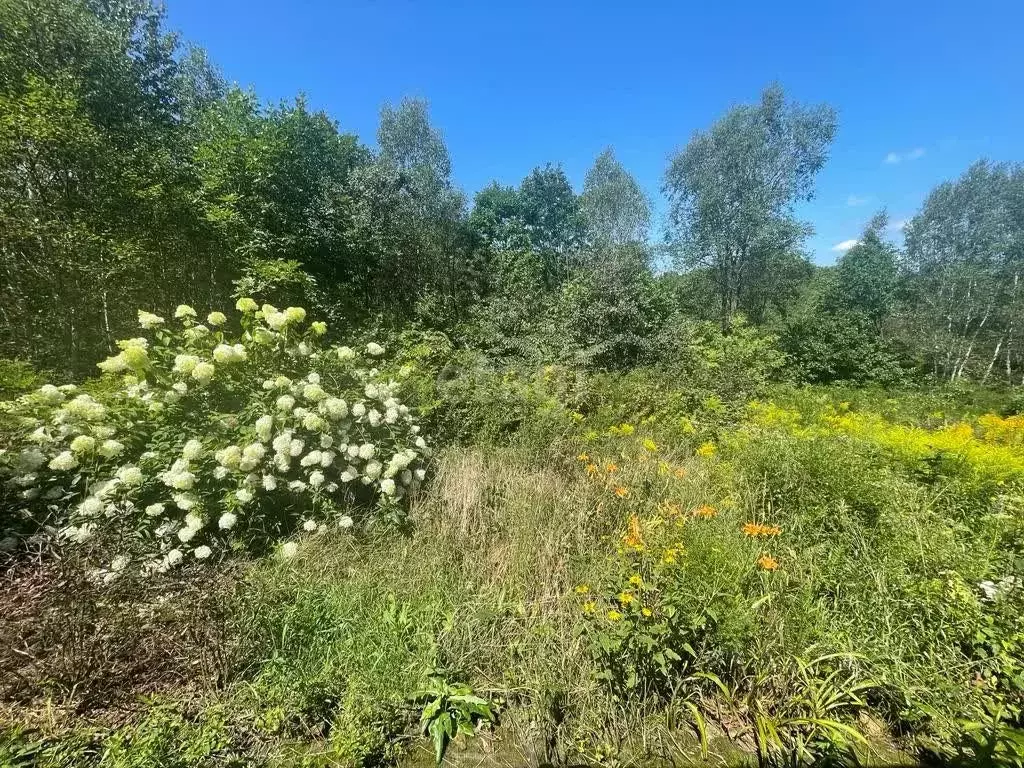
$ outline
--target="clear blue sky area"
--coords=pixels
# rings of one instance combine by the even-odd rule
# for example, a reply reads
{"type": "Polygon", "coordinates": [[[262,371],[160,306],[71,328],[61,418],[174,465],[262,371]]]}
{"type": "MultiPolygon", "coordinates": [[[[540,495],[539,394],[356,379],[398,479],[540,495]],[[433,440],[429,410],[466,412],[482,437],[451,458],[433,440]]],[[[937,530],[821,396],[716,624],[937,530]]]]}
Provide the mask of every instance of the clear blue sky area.
{"type": "Polygon", "coordinates": [[[537,164],[561,163],[578,190],[594,157],[609,144],[645,188],[660,216],[666,208],[660,187],[669,154],[735,103],[754,101],[767,83],[778,80],[797,101],[830,103],[839,113],[840,125],[829,163],[819,178],[816,200],[800,209],[817,231],[807,245],[816,262],[831,263],[839,253],[835,246],[854,239],[874,210],[886,205],[895,224],[912,215],[935,183],[957,176],[976,158],[1024,161],[1024,0],[841,2],[498,2],[361,2],[238,0],[166,0],[170,26],[208,50],[227,76],[269,100],[290,98],[299,92],[372,145],[380,106],[409,94],[429,99],[433,123],[442,130],[451,153],[456,181],[471,195],[492,180],[514,185],[537,164]]]}

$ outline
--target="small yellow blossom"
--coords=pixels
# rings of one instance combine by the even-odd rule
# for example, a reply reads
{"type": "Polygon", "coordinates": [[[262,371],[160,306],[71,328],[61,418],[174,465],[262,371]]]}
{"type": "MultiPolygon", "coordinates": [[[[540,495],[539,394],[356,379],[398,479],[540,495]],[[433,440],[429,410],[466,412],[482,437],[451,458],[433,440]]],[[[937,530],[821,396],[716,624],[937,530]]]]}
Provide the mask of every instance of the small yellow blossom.
{"type": "Polygon", "coordinates": [[[588,600],[582,605],[582,610],[585,615],[589,615],[593,614],[596,610],[596,602],[593,600],[588,600]]]}
{"type": "Polygon", "coordinates": [[[699,446],[696,450],[696,455],[706,458],[715,455],[717,449],[713,442],[708,441],[699,446]]]}
{"type": "Polygon", "coordinates": [[[623,617],[622,613],[616,610],[610,610],[607,614],[608,620],[614,622],[620,621],[623,617]]]}
{"type": "Polygon", "coordinates": [[[642,577],[638,574],[634,574],[629,578],[629,583],[633,586],[639,588],[643,587],[644,583],[642,577]]]}
{"type": "Polygon", "coordinates": [[[657,452],[658,448],[657,444],[653,440],[649,438],[645,438],[642,443],[644,449],[650,452],[657,452]]]}
{"type": "Polygon", "coordinates": [[[577,457],[578,460],[582,462],[589,462],[590,458],[589,454],[585,452],[581,452],[577,457]]]}
{"type": "Polygon", "coordinates": [[[634,601],[635,597],[630,591],[624,591],[619,594],[617,599],[622,606],[628,606],[634,601]]]}
{"type": "Polygon", "coordinates": [[[648,608],[645,607],[641,609],[641,614],[645,617],[650,618],[653,614],[653,612],[648,608]]]}
{"type": "Polygon", "coordinates": [[[589,585],[585,584],[579,584],[575,589],[575,593],[581,595],[589,593],[590,589],[589,585]]]}
{"type": "Polygon", "coordinates": [[[598,465],[591,463],[586,466],[586,470],[588,474],[592,475],[596,475],[600,471],[598,465]]]}

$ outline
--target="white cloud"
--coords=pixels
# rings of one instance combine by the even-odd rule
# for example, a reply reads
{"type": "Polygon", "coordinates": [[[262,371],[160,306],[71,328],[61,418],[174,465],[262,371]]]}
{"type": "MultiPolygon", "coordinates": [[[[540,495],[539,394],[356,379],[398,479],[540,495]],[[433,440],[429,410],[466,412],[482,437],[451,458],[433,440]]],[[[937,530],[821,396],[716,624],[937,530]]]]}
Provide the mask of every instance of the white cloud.
{"type": "Polygon", "coordinates": [[[851,194],[847,199],[847,205],[850,207],[856,207],[861,206],[866,204],[870,201],[870,197],[863,197],[851,194]]]}
{"type": "Polygon", "coordinates": [[[897,164],[904,161],[910,161],[918,159],[922,157],[926,154],[926,150],[920,146],[911,150],[902,153],[896,152],[889,152],[884,159],[884,163],[889,164],[897,164]]]}
{"type": "Polygon", "coordinates": [[[844,253],[848,251],[860,242],[856,239],[849,239],[836,244],[830,249],[834,252],[844,253]]]}
{"type": "Polygon", "coordinates": [[[902,232],[905,226],[909,223],[909,219],[900,219],[895,221],[890,222],[887,228],[889,231],[896,232],[902,232]]]}

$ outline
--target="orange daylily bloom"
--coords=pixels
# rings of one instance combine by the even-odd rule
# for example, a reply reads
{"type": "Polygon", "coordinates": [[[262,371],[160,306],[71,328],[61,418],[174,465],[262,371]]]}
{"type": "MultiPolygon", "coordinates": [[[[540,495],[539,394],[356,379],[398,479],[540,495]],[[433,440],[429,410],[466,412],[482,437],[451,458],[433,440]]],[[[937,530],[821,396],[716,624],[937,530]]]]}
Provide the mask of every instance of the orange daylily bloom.
{"type": "Polygon", "coordinates": [[[760,568],[766,571],[773,571],[779,568],[779,562],[771,556],[765,553],[760,556],[757,562],[760,568]]]}

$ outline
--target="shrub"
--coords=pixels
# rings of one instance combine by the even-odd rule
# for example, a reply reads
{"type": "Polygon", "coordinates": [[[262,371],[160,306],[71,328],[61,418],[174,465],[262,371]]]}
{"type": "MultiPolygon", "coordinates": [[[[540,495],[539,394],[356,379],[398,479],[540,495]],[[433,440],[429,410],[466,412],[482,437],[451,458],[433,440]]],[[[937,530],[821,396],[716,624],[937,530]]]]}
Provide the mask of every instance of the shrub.
{"type": "MultiPolygon", "coordinates": [[[[91,396],[74,385],[46,385],[3,406],[17,424],[10,448],[0,459],[10,501],[4,528],[30,529],[43,524],[59,528],[61,539],[115,554],[106,564],[106,579],[134,562],[149,570],[165,571],[184,561],[186,553],[201,561],[231,550],[263,546],[301,526],[307,533],[321,530],[330,522],[351,526],[347,510],[371,503],[393,508],[422,481],[429,450],[408,407],[397,400],[397,385],[371,366],[386,350],[372,341],[360,355],[348,347],[323,347],[324,323],[305,323],[305,310],[294,306],[282,311],[244,298],[238,301],[239,326],[233,329],[224,313],[212,312],[202,325],[191,307],[178,306],[174,330],[162,318],[140,310],[139,321],[147,335],[118,342],[119,352],[99,365],[113,384],[91,396]]],[[[297,544],[283,544],[282,555],[291,556],[297,544]]]]}

